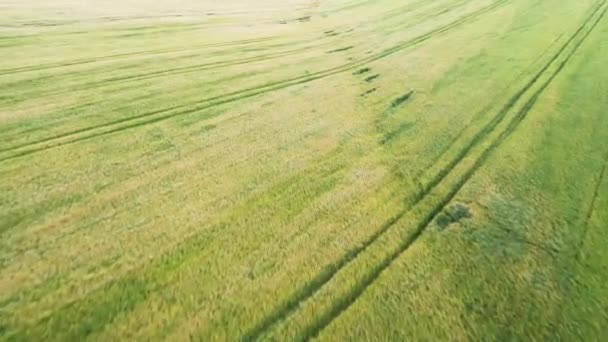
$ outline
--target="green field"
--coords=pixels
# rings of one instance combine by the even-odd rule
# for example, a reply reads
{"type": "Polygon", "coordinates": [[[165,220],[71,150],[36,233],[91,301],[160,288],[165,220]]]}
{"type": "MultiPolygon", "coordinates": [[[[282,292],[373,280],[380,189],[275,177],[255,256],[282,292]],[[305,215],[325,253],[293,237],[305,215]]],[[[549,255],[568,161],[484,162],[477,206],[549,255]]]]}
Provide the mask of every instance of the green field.
{"type": "Polygon", "coordinates": [[[608,0],[182,0],[152,1],[2,0],[0,10],[0,341],[300,340],[347,341],[358,340],[604,340],[608,332],[608,0]]]}

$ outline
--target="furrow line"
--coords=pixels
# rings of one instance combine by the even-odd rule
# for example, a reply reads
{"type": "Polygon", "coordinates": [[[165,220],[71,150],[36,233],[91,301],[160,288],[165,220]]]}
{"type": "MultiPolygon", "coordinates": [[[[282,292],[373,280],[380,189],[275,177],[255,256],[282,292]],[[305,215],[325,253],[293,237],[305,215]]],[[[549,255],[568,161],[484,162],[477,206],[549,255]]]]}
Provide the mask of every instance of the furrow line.
{"type": "MultiPolygon", "coordinates": [[[[311,50],[309,49],[313,47],[317,48],[324,46],[330,45],[334,42],[328,42],[313,46],[269,54],[254,56],[244,59],[239,59],[226,62],[214,62],[185,67],[159,71],[131,76],[116,77],[94,82],[77,85],[69,90],[55,90],[45,94],[46,96],[66,94],[68,92],[88,90],[107,85],[111,82],[122,81],[137,81],[151,79],[164,76],[171,76],[193,72],[237,65],[273,59],[274,58],[287,56],[298,52],[311,50]]],[[[377,30],[372,30],[353,35],[353,38],[364,39],[372,35],[377,30]]],[[[33,143],[44,142],[42,141],[18,145],[3,149],[0,149],[0,153],[20,148],[33,143]]],[[[409,22],[404,25],[399,25],[397,28],[393,27],[395,33],[399,28],[407,28],[413,26],[409,22]]],[[[418,24],[433,18],[438,14],[434,15],[428,15],[421,21],[418,24]]],[[[52,78],[55,76],[45,76],[36,80],[52,78]]],[[[460,3],[453,8],[460,7],[464,3],[460,3]]],[[[412,11],[406,5],[407,12],[412,11]]],[[[279,46],[285,45],[281,43],[279,46]]]]}
{"type": "Polygon", "coordinates": [[[122,83],[148,80],[160,77],[174,76],[207,70],[211,70],[250,63],[269,61],[277,58],[295,55],[304,51],[310,50],[310,47],[297,49],[262,55],[254,56],[242,59],[238,59],[227,61],[221,61],[205,63],[189,66],[138,74],[127,76],[121,76],[111,77],[103,80],[80,84],[67,89],[57,90],[45,93],[44,96],[51,96],[60,95],[76,91],[83,91],[90,90],[110,85],[116,82],[122,83]]]}
{"type": "Polygon", "coordinates": [[[427,185],[419,196],[424,196],[445,178],[445,177],[464,157],[499,125],[515,105],[528,90],[532,88],[551,66],[563,53],[576,37],[581,33],[584,28],[598,11],[603,3],[598,6],[576,31],[542,68],[520,89],[513,95],[501,109],[472,139],[450,162],[447,167],[441,170],[427,185]]]}
{"type": "Polygon", "coordinates": [[[102,56],[94,58],[84,59],[62,63],[51,63],[43,65],[27,66],[0,70],[0,76],[24,72],[45,70],[49,69],[73,66],[98,62],[127,57],[133,57],[171,53],[194,51],[204,48],[234,46],[257,43],[274,40],[283,37],[281,36],[271,36],[262,38],[243,40],[231,42],[217,43],[203,44],[192,47],[177,49],[167,49],[143,51],[102,56]]]}
{"type": "MultiPolygon", "coordinates": [[[[168,267],[170,268],[175,267],[180,264],[180,260],[182,260],[195,251],[187,247],[191,244],[186,244],[186,245],[177,252],[176,252],[180,257],[169,265],[164,264],[164,261],[162,261],[158,264],[160,268],[166,269],[168,267]]],[[[360,63],[351,65],[347,68],[343,67],[339,70],[334,71],[336,72],[340,72],[354,68],[352,67],[357,67],[369,62],[370,60],[382,58],[384,56],[375,56],[371,59],[368,59],[360,62],[360,63]]],[[[110,283],[106,284],[105,288],[112,288],[112,286],[119,286],[120,282],[120,278],[110,283]]],[[[37,323],[43,325],[46,319],[50,319],[50,314],[37,323]]],[[[66,304],[65,308],[71,307],[75,305],[77,301],[66,304]]],[[[154,291],[155,287],[145,289],[145,293],[150,293],[150,291],[154,291]]],[[[125,129],[129,127],[120,127],[117,129],[125,129]]],[[[317,75],[318,78],[325,77],[322,75],[317,75]]],[[[321,276],[319,282],[324,282],[321,276]]],[[[437,30],[432,32],[436,34],[439,31],[437,30]]],[[[223,99],[226,101],[231,101],[233,100],[227,99],[223,99]]],[[[394,219],[395,221],[399,218],[395,217],[394,219]]],[[[196,240],[196,236],[193,236],[194,240],[196,240]]],[[[392,224],[392,222],[389,222],[388,225],[392,224]]],[[[247,96],[255,96],[255,94],[247,96]]],[[[472,15],[467,17],[472,18],[472,15]]],[[[191,242],[196,244],[196,241],[191,242]]],[[[478,13],[482,13],[480,10],[478,13]]],[[[155,120],[158,118],[152,118],[155,120]]],[[[105,132],[100,134],[106,134],[105,132]]],[[[260,91],[265,91],[263,90],[257,90],[260,91]]],[[[149,117],[145,119],[150,119],[149,117]]],[[[394,52],[399,50],[395,50],[394,52]]],[[[153,266],[153,270],[155,269],[153,266]]],[[[212,105],[218,105],[217,104],[212,105]]],[[[354,256],[351,257],[354,258],[354,256]]]]}
{"type": "MultiPolygon", "coordinates": [[[[532,73],[532,67],[538,62],[548,53],[559,40],[563,37],[564,33],[562,33],[557,36],[539,56],[525,69],[514,79],[507,85],[494,94],[498,94],[498,96],[494,96],[492,100],[473,116],[471,120],[463,127],[459,131],[451,140],[449,144],[443,148],[439,154],[423,169],[426,170],[432,167],[447,154],[450,149],[463,137],[467,130],[472,126],[475,121],[480,119],[486,113],[499,103],[501,98],[500,94],[504,94],[524,76],[528,74],[532,73]]],[[[418,179],[422,175],[422,171],[414,178],[418,179]]],[[[476,135],[480,133],[479,131],[476,135]]]]}
{"type": "Polygon", "coordinates": [[[146,124],[160,122],[178,116],[189,114],[216,106],[297,85],[310,82],[350,70],[381,59],[409,47],[414,46],[464,23],[505,3],[510,0],[499,0],[494,3],[479,10],[466,15],[444,26],[410,40],[404,42],[377,54],[350,63],[314,73],[243,90],[206,99],[199,101],[200,105],[193,108],[173,113],[165,114],[178,108],[173,107],[129,117],[98,125],[60,134],[33,142],[27,143],[1,150],[0,153],[12,152],[24,148],[30,148],[0,159],[2,162],[71,143],[97,137],[131,128],[138,127],[146,124]],[[37,145],[89,132],[114,126],[119,124],[127,124],[121,128],[112,128],[106,132],[93,132],[87,135],[62,142],[58,142],[49,146],[35,147],[37,145]]]}
{"type": "MultiPolygon", "coordinates": [[[[317,336],[326,327],[338,317],[355,302],[366,289],[375,282],[382,273],[420,237],[433,220],[458,193],[468,181],[485,162],[488,158],[516,129],[536,103],[545,90],[560,73],[571,58],[604,16],[608,8],[605,8],[588,30],[577,43],[575,43],[571,51],[548,78],[530,98],[510,122],[508,126],[480,155],[473,164],[460,178],[450,190],[417,225],[413,233],[400,244],[396,250],[391,253],[362,279],[347,295],[337,300],[337,304],[332,307],[329,312],[323,315],[310,326],[305,328],[301,340],[308,340],[317,336]]],[[[583,25],[583,28],[602,7],[604,1],[583,25]]]]}
{"type": "Polygon", "coordinates": [[[598,180],[594,187],[594,191],[591,198],[590,204],[586,213],[583,224],[581,237],[575,250],[575,259],[579,260],[581,255],[583,246],[587,236],[591,219],[594,212],[596,208],[596,203],[599,197],[600,188],[604,181],[608,168],[608,154],[607,152],[604,158],[604,162],[601,168],[598,180]]]}
{"type": "MultiPolygon", "coordinates": [[[[339,271],[345,267],[356,258],[383,235],[396,223],[402,218],[417,204],[424,198],[425,194],[420,194],[415,197],[413,203],[399,211],[396,215],[390,218],[381,228],[376,231],[366,240],[361,244],[350,250],[345,254],[336,262],[324,268],[322,272],[301,288],[296,291],[286,302],[244,335],[243,340],[256,340],[263,334],[273,326],[288,316],[303,302],[310,298],[336,275],[339,271]]],[[[425,191],[430,193],[430,188],[425,191]]]]}
{"type": "MultiPolygon", "coordinates": [[[[196,45],[187,48],[167,49],[162,49],[124,53],[112,55],[101,56],[93,58],[82,59],[63,63],[51,63],[40,65],[34,65],[19,67],[3,69],[0,70],[0,76],[31,71],[37,71],[49,69],[73,66],[84,64],[88,64],[97,62],[123,58],[126,57],[133,57],[181,52],[196,51],[205,48],[236,46],[270,41],[285,37],[285,35],[279,35],[277,36],[272,36],[240,40],[230,42],[222,42],[196,45]]],[[[398,13],[391,15],[391,18],[404,13],[397,11],[398,13]]],[[[365,37],[365,34],[359,34],[358,37],[365,37]]],[[[409,6],[404,6],[404,8],[409,8],[409,6]]],[[[373,30],[367,33],[373,33],[373,30]]],[[[385,20],[386,18],[381,19],[385,20]]]]}

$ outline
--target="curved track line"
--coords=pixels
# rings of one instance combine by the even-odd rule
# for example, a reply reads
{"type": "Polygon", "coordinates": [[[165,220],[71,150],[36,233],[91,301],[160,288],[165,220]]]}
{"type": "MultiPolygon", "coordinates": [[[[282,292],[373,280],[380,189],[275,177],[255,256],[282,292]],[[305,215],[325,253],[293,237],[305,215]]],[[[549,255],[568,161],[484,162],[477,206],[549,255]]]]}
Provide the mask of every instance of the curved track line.
{"type": "MultiPolygon", "coordinates": [[[[350,250],[336,262],[325,267],[323,271],[316,276],[304,286],[296,291],[294,295],[281,307],[277,309],[253,328],[245,334],[244,340],[254,340],[259,338],[263,333],[282,320],[291,313],[303,302],[310,298],[321,288],[335,276],[339,271],[345,267],[375,242],[406,214],[427,195],[433,187],[427,189],[425,194],[420,194],[416,196],[413,203],[399,212],[398,214],[391,218],[379,229],[375,232],[370,237],[357,247],[350,250]]],[[[445,178],[445,175],[440,176],[445,178]]]]}
{"type": "Polygon", "coordinates": [[[216,43],[203,44],[180,49],[163,49],[126,53],[111,55],[101,56],[93,58],[77,60],[69,62],[57,63],[50,63],[41,65],[27,66],[5,69],[0,70],[0,76],[24,72],[45,70],[49,69],[80,65],[94,63],[100,61],[105,61],[127,57],[132,57],[153,55],[182,52],[195,51],[205,48],[215,47],[236,46],[275,40],[283,36],[270,36],[261,38],[242,40],[230,42],[216,43]]]}
{"type": "MultiPolygon", "coordinates": [[[[44,94],[45,96],[49,96],[65,94],[75,91],[80,91],[89,90],[108,85],[112,82],[128,82],[152,79],[157,77],[172,76],[207,70],[244,64],[254,62],[266,61],[281,57],[289,56],[304,51],[309,51],[313,48],[318,48],[335,44],[334,40],[320,44],[284,51],[254,56],[242,59],[236,59],[229,61],[213,62],[198,64],[190,66],[139,74],[130,76],[113,77],[103,80],[78,84],[70,88],[51,91],[44,94]]],[[[395,33],[402,29],[411,27],[424,22],[444,13],[431,12],[425,14],[422,20],[414,24],[408,21],[396,25],[392,25],[390,33],[395,33]]],[[[355,34],[349,34],[350,38],[362,39],[366,39],[373,34],[384,30],[380,29],[374,29],[368,31],[355,34]]],[[[91,72],[87,71],[50,76],[46,76],[21,82],[28,82],[64,76],[91,72]]],[[[403,11],[389,15],[380,19],[380,21],[385,21],[403,13],[403,11]]],[[[405,12],[413,11],[417,8],[411,9],[409,5],[402,8],[405,12]]],[[[450,8],[452,10],[465,4],[467,2],[461,2],[450,8]]],[[[304,40],[294,44],[303,44],[311,42],[311,40],[304,40]]],[[[94,72],[103,72],[104,66],[99,70],[94,72]]],[[[37,92],[29,96],[40,96],[37,92]]],[[[282,46],[287,44],[279,44],[278,46],[282,46]]],[[[27,96],[27,94],[21,94],[21,96],[27,96]]],[[[316,38],[313,42],[318,42],[316,38]]]]}
{"type": "MultiPolygon", "coordinates": [[[[549,77],[531,97],[511,121],[506,129],[486,148],[452,188],[426,216],[420,221],[412,235],[402,241],[399,247],[388,256],[357,284],[353,290],[345,296],[337,300],[337,304],[332,307],[329,312],[324,315],[310,326],[304,329],[303,340],[307,340],[316,337],[326,327],[330,324],[355,302],[366,289],[401,255],[420,237],[433,220],[458,193],[466,183],[485,162],[495,149],[501,145],[515,130],[524,119],[546,89],[560,72],[604,16],[608,8],[607,6],[601,13],[591,27],[574,46],[572,50],[549,77]]],[[[593,12],[592,17],[600,10],[605,1],[593,12]]],[[[588,22],[593,20],[591,16],[582,26],[586,26],[588,22]]],[[[580,28],[575,35],[581,32],[580,28]]]]}
{"type": "MultiPolygon", "coordinates": [[[[0,69],[0,76],[24,72],[45,70],[49,69],[73,66],[85,64],[89,64],[101,61],[105,61],[127,57],[133,57],[162,54],[183,52],[196,51],[206,48],[218,47],[235,46],[270,41],[285,37],[288,35],[278,35],[276,36],[271,36],[256,38],[225,42],[212,43],[196,45],[185,48],[163,49],[150,50],[124,53],[82,59],[65,62],[60,62],[26,66],[4,69],[0,69]]],[[[403,11],[394,11],[397,12],[380,19],[384,21],[390,18],[403,14],[403,11]]],[[[313,33],[319,34],[327,30],[323,29],[313,33]]],[[[410,5],[401,7],[403,9],[409,9],[410,5]]],[[[362,38],[365,35],[359,34],[362,38]]],[[[373,29],[371,32],[375,32],[373,29]]]]}
{"type": "MultiPolygon", "coordinates": [[[[532,67],[542,59],[553,47],[560,40],[564,33],[561,33],[549,44],[547,48],[532,61],[527,68],[526,68],[506,86],[502,88],[494,94],[498,94],[498,96],[493,96],[492,100],[472,117],[470,121],[460,130],[440,152],[436,157],[432,159],[430,163],[423,168],[423,170],[429,169],[445,156],[448,152],[465,133],[467,129],[473,125],[475,121],[483,117],[483,115],[499,104],[502,97],[501,95],[504,94],[521,79],[526,75],[533,72],[532,67]]],[[[424,172],[420,172],[413,178],[418,179],[422,176],[424,172]]]]}
{"type": "Polygon", "coordinates": [[[296,85],[303,84],[357,68],[423,42],[435,36],[446,32],[453,28],[469,21],[505,3],[510,0],[498,0],[492,4],[464,16],[448,24],[376,54],[336,67],[282,81],[275,82],[201,100],[198,106],[174,112],[172,112],[185,106],[175,106],[109,122],[60,134],[33,142],[22,144],[1,150],[0,153],[12,152],[23,148],[27,149],[0,159],[1,162],[68,144],[149,124],[192,113],[213,107],[296,85]],[[74,136],[85,134],[67,141],[59,141],[48,146],[34,147],[37,145],[74,136]],[[96,132],[91,131],[108,128],[108,131],[96,132]],[[111,128],[117,125],[122,127],[111,128]]]}
{"type": "Polygon", "coordinates": [[[596,203],[598,199],[601,186],[606,176],[608,168],[608,153],[606,153],[604,157],[603,166],[601,167],[599,177],[597,182],[595,185],[590,204],[587,211],[584,219],[581,237],[575,251],[575,259],[579,260],[581,255],[583,246],[587,236],[589,229],[589,224],[592,216],[596,208],[596,203]]]}
{"type": "MultiPolygon", "coordinates": [[[[346,71],[360,66],[371,61],[379,59],[385,56],[396,52],[404,48],[411,46],[428,39],[433,35],[445,32],[450,29],[494,8],[501,4],[505,3],[509,0],[500,0],[493,4],[477,11],[469,14],[451,23],[412,40],[403,43],[399,45],[384,51],[380,55],[371,56],[362,61],[356,63],[352,63],[345,66],[335,68],[334,73],[346,71]]],[[[38,324],[50,318],[50,316],[46,316],[39,320],[38,324]]],[[[65,307],[73,306],[77,301],[74,302],[66,303],[65,307]]],[[[323,77],[323,75],[316,75],[317,78],[323,77]]],[[[85,137],[81,139],[86,139],[90,137],[85,137]]],[[[106,284],[106,286],[111,286],[111,284],[106,284]]],[[[127,129],[125,128],[117,128],[120,129],[127,129]]],[[[101,133],[101,135],[108,133],[101,133]]]]}

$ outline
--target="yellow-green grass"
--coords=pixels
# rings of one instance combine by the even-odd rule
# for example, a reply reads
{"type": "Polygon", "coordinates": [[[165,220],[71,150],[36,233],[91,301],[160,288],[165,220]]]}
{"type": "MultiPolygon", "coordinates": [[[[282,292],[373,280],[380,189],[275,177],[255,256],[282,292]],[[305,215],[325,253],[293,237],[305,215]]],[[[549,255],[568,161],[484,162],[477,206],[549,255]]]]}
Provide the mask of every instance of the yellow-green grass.
{"type": "Polygon", "coordinates": [[[561,2],[512,0],[310,1],[185,1],[123,3],[103,0],[88,6],[65,0],[47,1],[6,2],[0,18],[0,235],[0,340],[124,340],[347,339],[505,339],[534,338],[599,339],[608,328],[605,243],[608,206],[606,172],[608,60],[606,2],[590,0],[561,2]]]}

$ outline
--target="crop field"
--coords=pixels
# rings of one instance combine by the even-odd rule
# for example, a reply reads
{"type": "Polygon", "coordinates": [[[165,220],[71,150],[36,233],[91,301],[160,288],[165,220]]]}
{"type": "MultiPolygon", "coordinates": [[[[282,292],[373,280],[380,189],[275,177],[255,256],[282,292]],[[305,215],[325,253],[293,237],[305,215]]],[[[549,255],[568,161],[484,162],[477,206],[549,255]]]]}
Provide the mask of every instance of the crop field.
{"type": "Polygon", "coordinates": [[[608,332],[608,0],[153,0],[2,0],[0,6],[0,341],[165,340],[227,341],[480,340],[603,340],[608,332]]]}

